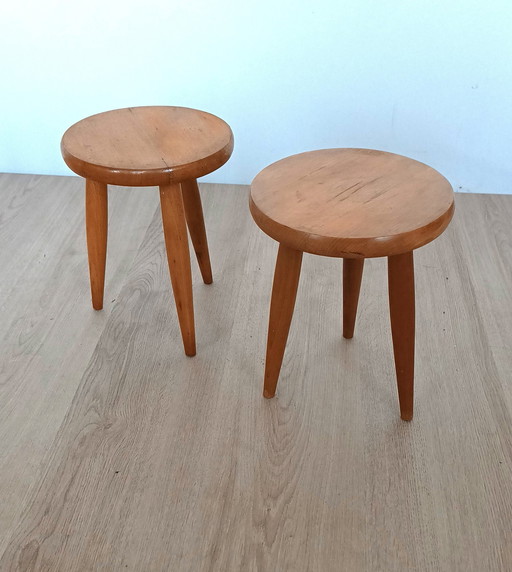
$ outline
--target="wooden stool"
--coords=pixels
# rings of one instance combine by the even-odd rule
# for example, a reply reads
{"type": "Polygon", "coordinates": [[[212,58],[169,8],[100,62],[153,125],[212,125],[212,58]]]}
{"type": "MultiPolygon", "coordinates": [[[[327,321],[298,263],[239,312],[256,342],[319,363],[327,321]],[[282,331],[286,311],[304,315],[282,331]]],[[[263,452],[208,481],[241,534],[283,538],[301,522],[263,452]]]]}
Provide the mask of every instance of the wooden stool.
{"type": "Polygon", "coordinates": [[[262,230],[280,243],[276,264],[270,310],[264,385],[264,397],[271,398],[275,393],[296,298],[303,252],[343,258],[343,337],[353,337],[360,288],[365,258],[388,256],[388,284],[392,333],[401,418],[411,421],[413,414],[415,312],[413,250],[426,244],[441,234],[450,222],[454,211],[453,192],[449,182],[435,170],[419,162],[394,154],[366,149],[328,149],[295,155],[272,164],[257,175],[251,186],[250,210],[255,221],[262,230]]]}
{"type": "Polygon", "coordinates": [[[87,118],[71,126],[64,134],[61,144],[62,155],[69,168],[86,179],[86,227],[90,277],[93,309],[100,310],[103,306],[107,237],[107,185],[138,186],[159,186],[164,234],[172,286],[186,355],[191,356],[196,354],[192,285],[187,229],[187,224],[204,282],[208,284],[212,282],[212,276],[201,202],[196,179],[217,169],[229,159],[233,148],[233,137],[230,127],[218,117],[198,110],[176,107],[136,107],[105,112],[87,118]]]}

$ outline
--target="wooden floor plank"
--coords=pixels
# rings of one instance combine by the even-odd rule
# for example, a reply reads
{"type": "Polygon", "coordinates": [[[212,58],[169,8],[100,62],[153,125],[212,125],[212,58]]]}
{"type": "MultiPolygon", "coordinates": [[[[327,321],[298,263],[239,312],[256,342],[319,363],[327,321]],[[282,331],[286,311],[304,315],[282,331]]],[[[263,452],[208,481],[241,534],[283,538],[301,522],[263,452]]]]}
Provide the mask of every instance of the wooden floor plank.
{"type": "MultiPolygon", "coordinates": [[[[277,397],[266,401],[261,396],[268,308],[277,245],[257,229],[248,215],[246,186],[203,185],[202,192],[215,284],[204,286],[195,264],[193,270],[198,356],[184,357],[171,294],[159,213],[132,214],[140,232],[135,259],[123,262],[115,280],[119,288],[95,339],[87,339],[89,303],[86,280],[77,287],[76,275],[85,264],[85,249],[76,255],[76,267],[48,303],[37,310],[23,297],[9,315],[55,317],[65,334],[61,345],[41,328],[35,330],[33,351],[38,355],[51,350],[53,383],[37,383],[42,370],[32,369],[26,393],[12,393],[12,410],[0,417],[0,432],[8,438],[12,470],[4,463],[0,476],[2,504],[24,462],[28,475],[17,493],[23,508],[3,522],[0,570],[194,570],[362,570],[507,570],[512,568],[511,343],[510,257],[512,197],[458,195],[455,220],[444,236],[416,253],[417,303],[416,417],[410,424],[400,421],[392,356],[384,260],[372,260],[366,265],[354,339],[342,340],[341,261],[306,255],[277,397]],[[72,369],[72,388],[53,405],[52,423],[46,424],[44,414],[72,369]],[[44,443],[35,452],[15,437],[13,428],[44,443]],[[24,404],[32,398],[46,405],[22,414],[24,404]],[[70,365],[71,348],[77,363],[70,365]]],[[[80,250],[72,214],[78,205],[68,204],[68,228],[59,232],[80,250]]],[[[22,352],[21,337],[4,338],[1,349],[22,352]]],[[[43,292],[56,283],[53,270],[40,273],[43,292]]],[[[54,247],[60,261],[66,251],[54,247]]],[[[119,221],[120,232],[130,233],[119,221]]]]}
{"type": "MultiPolygon", "coordinates": [[[[40,475],[41,463],[58,430],[109,315],[112,303],[108,304],[104,312],[91,312],[85,247],[83,181],[73,177],[43,177],[0,175],[2,236],[8,246],[0,252],[6,261],[1,272],[1,294],[2,320],[0,324],[0,439],[3,444],[0,456],[0,531],[6,531],[15,525],[23,508],[25,497],[40,475]],[[10,196],[15,187],[18,198],[10,196]]],[[[111,191],[111,234],[107,280],[109,302],[116,297],[147,226],[157,209],[158,195],[148,199],[146,189],[137,190],[129,196],[124,188],[111,191]]],[[[2,553],[8,538],[0,532],[0,549],[2,553]]]]}

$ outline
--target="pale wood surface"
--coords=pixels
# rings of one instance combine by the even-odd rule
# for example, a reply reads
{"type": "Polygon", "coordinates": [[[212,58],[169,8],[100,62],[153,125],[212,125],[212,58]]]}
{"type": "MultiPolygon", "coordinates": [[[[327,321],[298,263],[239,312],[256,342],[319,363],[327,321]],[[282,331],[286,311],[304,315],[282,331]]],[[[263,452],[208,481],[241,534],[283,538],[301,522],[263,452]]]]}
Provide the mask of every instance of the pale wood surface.
{"type": "Polygon", "coordinates": [[[188,108],[167,106],[149,106],[119,109],[97,114],[83,119],[70,127],[63,136],[61,146],[63,157],[70,169],[83,177],[110,184],[135,186],[156,185],[166,185],[172,182],[198,178],[216,170],[228,160],[233,150],[233,135],[229,126],[221,119],[207,112],[188,108]]]}
{"type": "Polygon", "coordinates": [[[427,165],[400,155],[370,149],[324,149],[290,156],[267,167],[256,176],[251,185],[250,209],[256,222],[268,235],[294,249],[327,256],[357,258],[388,256],[407,252],[428,243],[444,231],[453,216],[453,193],[450,183],[439,173],[427,165]]]}
{"type": "Polygon", "coordinates": [[[83,181],[75,178],[0,175],[0,276],[2,320],[0,324],[0,570],[64,571],[264,570],[322,571],[506,571],[512,569],[512,209],[512,197],[456,195],[457,215],[443,237],[415,253],[417,328],[415,419],[409,425],[398,418],[388,313],[385,259],[366,262],[355,337],[345,341],[340,333],[341,260],[304,256],[298,297],[277,397],[269,402],[260,396],[270,292],[277,245],[257,229],[246,209],[247,187],[203,185],[202,192],[215,284],[205,287],[196,266],[192,266],[199,354],[191,360],[183,355],[169,282],[157,189],[115,189],[111,195],[109,249],[104,312],[96,313],[90,308],[83,212],[83,181]]]}

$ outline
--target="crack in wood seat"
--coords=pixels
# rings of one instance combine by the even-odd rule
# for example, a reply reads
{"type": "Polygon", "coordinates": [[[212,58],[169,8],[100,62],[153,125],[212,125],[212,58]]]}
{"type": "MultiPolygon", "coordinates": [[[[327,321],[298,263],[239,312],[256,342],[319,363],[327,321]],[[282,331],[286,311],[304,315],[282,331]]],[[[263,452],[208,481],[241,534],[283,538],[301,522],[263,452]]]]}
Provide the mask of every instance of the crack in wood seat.
{"type": "Polygon", "coordinates": [[[256,176],[251,185],[250,208],[254,220],[263,231],[280,243],[275,272],[270,313],[264,387],[264,397],[274,397],[294,307],[303,252],[343,258],[343,336],[350,339],[353,335],[364,262],[365,258],[388,256],[388,277],[391,321],[401,416],[407,421],[413,417],[414,347],[415,313],[413,251],[433,240],[443,232],[452,218],[454,209],[453,193],[450,183],[439,173],[427,165],[400,155],[368,149],[326,149],[295,155],[281,160],[267,167],[256,176]]]}

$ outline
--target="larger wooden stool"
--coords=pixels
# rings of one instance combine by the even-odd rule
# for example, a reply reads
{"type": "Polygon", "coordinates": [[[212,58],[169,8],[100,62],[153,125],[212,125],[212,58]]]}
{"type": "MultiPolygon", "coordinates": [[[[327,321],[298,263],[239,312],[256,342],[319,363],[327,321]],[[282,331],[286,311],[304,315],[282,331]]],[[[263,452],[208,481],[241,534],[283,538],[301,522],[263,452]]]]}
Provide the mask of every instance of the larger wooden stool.
{"type": "Polygon", "coordinates": [[[196,352],[191,270],[187,231],[188,227],[203,279],[206,284],[213,282],[200,196],[196,179],[221,167],[230,157],[233,147],[233,136],[230,128],[224,121],[208,113],[183,107],[150,106],[121,109],[98,114],[82,120],[70,127],[63,136],[61,145],[62,155],[69,168],[86,179],[86,229],[92,301],[94,309],[102,310],[106,261],[108,208],[107,185],[138,186],[159,186],[163,226],[171,281],[186,355],[193,356],[196,352]]]}
{"type": "Polygon", "coordinates": [[[448,181],[433,169],[417,161],[391,153],[361,149],[326,149],[288,157],[267,167],[256,176],[251,187],[250,209],[255,221],[262,230],[280,243],[275,271],[271,301],[264,383],[264,397],[271,398],[275,393],[295,303],[303,252],[343,258],[343,336],[351,339],[353,335],[364,262],[365,258],[388,257],[388,281],[391,324],[401,418],[410,421],[413,415],[414,354],[415,336],[415,307],[413,250],[427,244],[443,232],[451,220],[454,209],[453,191],[448,181]]]}

